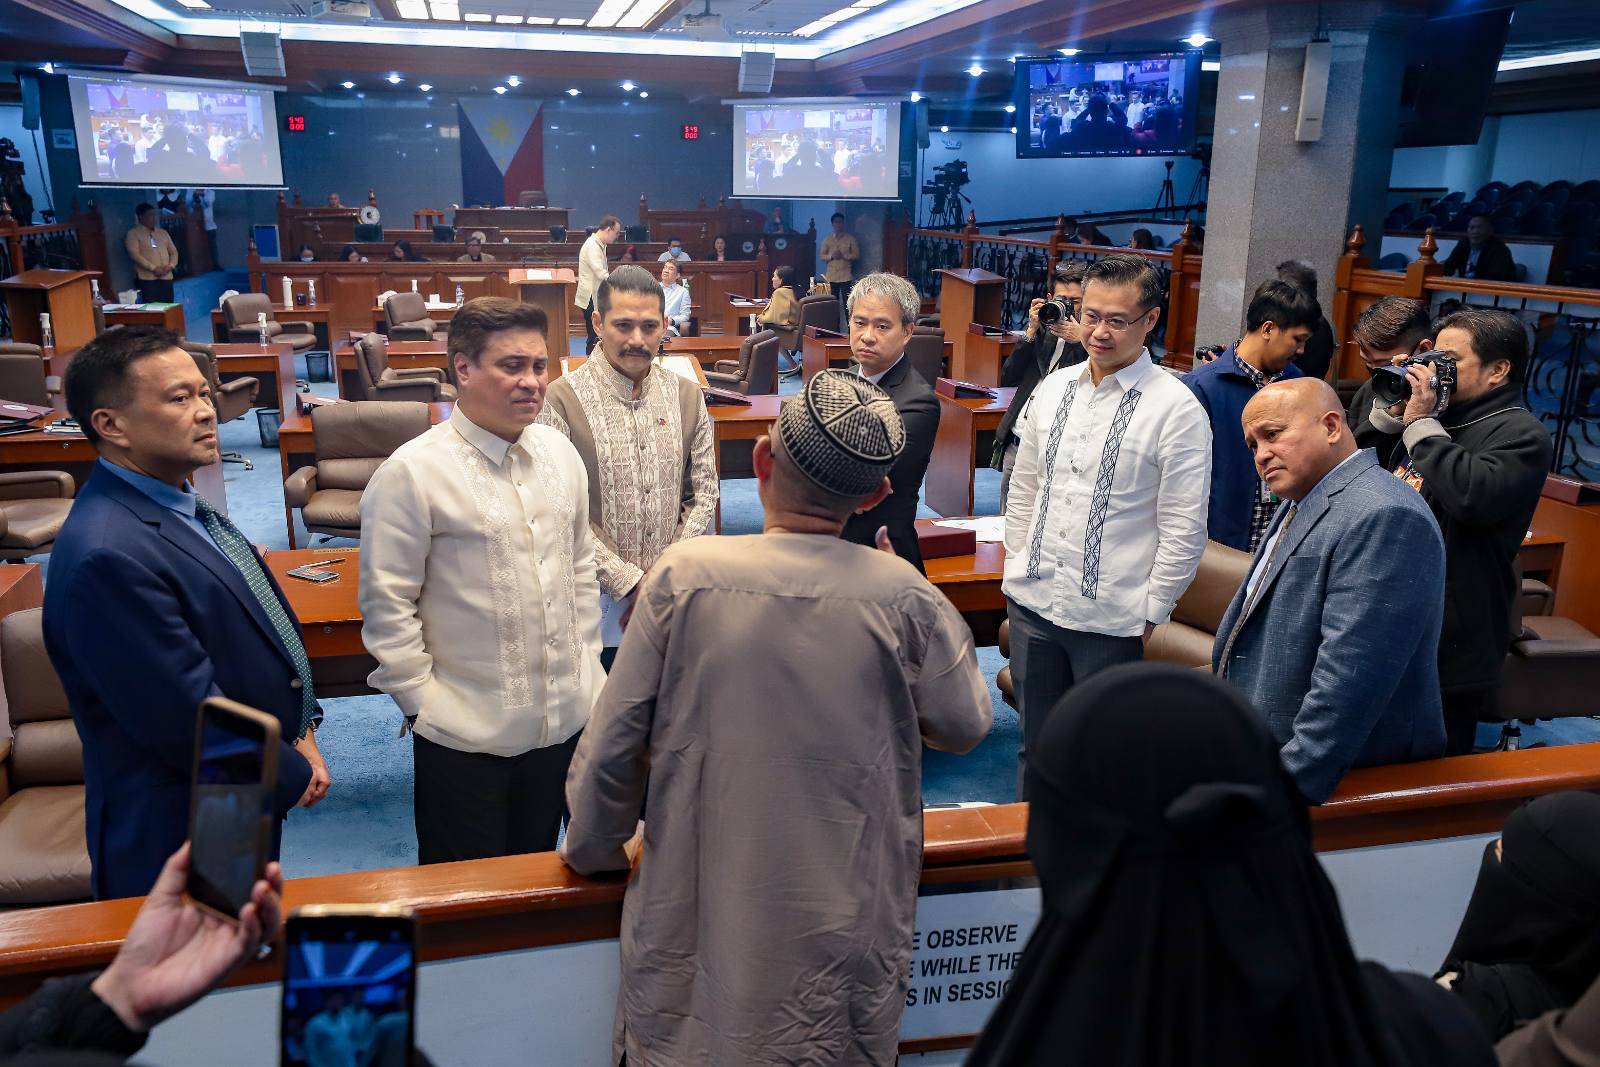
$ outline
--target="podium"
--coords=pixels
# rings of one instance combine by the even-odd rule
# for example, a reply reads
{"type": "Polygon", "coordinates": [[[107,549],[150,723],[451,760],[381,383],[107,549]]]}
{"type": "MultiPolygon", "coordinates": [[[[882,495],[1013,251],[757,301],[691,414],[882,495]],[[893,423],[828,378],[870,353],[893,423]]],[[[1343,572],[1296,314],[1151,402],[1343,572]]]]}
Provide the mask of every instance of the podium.
{"type": "Polygon", "coordinates": [[[568,354],[568,333],[575,298],[576,280],[573,270],[566,268],[551,270],[531,270],[523,268],[510,270],[509,281],[516,289],[522,302],[536,305],[546,312],[548,326],[547,341],[550,357],[550,376],[552,380],[561,374],[560,359],[568,354]]]}
{"type": "Polygon", "coordinates": [[[990,328],[978,322],[971,322],[968,327],[964,353],[960,348],[953,349],[950,373],[951,378],[987,386],[999,386],[1003,362],[1011,353],[1016,343],[1016,337],[1003,331],[990,332],[990,328]]]}
{"type": "Polygon", "coordinates": [[[977,268],[964,269],[941,269],[937,273],[943,276],[939,300],[940,325],[953,343],[952,366],[965,365],[970,344],[968,326],[973,323],[994,326],[1002,324],[1005,277],[977,268]]]}
{"type": "Polygon", "coordinates": [[[0,287],[4,292],[13,338],[16,342],[43,345],[40,314],[50,314],[55,348],[59,351],[76,349],[91,340],[96,332],[90,280],[99,276],[97,271],[34,269],[0,280],[0,287]]]}

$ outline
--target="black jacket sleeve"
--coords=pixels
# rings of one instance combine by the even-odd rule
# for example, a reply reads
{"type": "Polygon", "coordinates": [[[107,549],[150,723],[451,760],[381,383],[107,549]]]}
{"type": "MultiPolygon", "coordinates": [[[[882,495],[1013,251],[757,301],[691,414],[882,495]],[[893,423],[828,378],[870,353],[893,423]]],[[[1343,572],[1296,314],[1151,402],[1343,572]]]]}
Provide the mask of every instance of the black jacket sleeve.
{"type": "Polygon", "coordinates": [[[1494,428],[1482,446],[1470,450],[1443,433],[1420,439],[1410,451],[1413,465],[1423,478],[1430,504],[1443,514],[1470,526],[1485,525],[1507,520],[1538,498],[1550,466],[1552,447],[1550,434],[1536,418],[1521,411],[1522,418],[1513,415],[1494,428]]]}
{"type": "Polygon", "coordinates": [[[1014,388],[1021,384],[1029,368],[1036,364],[1038,340],[1028,338],[1017,342],[1011,354],[1003,361],[1000,377],[1000,386],[1014,388]]]}
{"type": "Polygon", "coordinates": [[[116,1015],[89,987],[99,974],[93,973],[47,980],[30,998],[0,1014],[0,1056],[12,1056],[26,1053],[71,1050],[97,1051],[125,1058],[139,1051],[145,1045],[146,1035],[130,1031],[116,1015]]]}

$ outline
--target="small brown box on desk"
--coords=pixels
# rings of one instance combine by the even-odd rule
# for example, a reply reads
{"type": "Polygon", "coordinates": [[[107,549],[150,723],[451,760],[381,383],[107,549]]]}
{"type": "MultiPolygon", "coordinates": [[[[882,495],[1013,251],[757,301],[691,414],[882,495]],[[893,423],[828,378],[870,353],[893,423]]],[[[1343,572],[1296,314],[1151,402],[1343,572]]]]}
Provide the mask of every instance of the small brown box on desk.
{"type": "Polygon", "coordinates": [[[1600,486],[1595,483],[1577,480],[1554,474],[1548,474],[1546,480],[1542,495],[1561,502],[1577,505],[1585,505],[1600,503],[1600,486]]]}
{"type": "Polygon", "coordinates": [[[972,530],[946,527],[928,523],[916,526],[920,551],[924,559],[932,559],[975,554],[977,545],[976,532],[972,530]]]}
{"type": "Polygon", "coordinates": [[[938,377],[935,383],[935,390],[937,394],[954,399],[973,399],[980,398],[995,399],[998,394],[994,388],[975,383],[942,377],[938,377]]]}

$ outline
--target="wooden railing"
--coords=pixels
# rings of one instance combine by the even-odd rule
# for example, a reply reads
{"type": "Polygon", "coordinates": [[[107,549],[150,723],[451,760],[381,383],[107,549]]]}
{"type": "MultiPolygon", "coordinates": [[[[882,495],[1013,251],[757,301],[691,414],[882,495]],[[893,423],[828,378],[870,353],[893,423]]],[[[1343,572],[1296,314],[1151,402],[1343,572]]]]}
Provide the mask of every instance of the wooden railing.
{"type": "Polygon", "coordinates": [[[713,242],[718,235],[724,237],[729,259],[751,259],[765,254],[772,269],[782,266],[794,266],[803,284],[816,270],[818,223],[811,217],[805,230],[793,230],[780,234],[765,234],[766,217],[759,212],[740,206],[740,201],[722,196],[712,208],[702,195],[695,209],[673,209],[651,208],[642,192],[639,201],[639,222],[648,228],[651,243],[668,242],[675,238],[681,241],[686,251],[697,260],[708,259],[713,253],[713,242]]]}
{"type": "Polygon", "coordinates": [[[982,324],[1018,330],[1025,323],[1030,300],[1048,293],[1051,272],[1058,263],[1071,259],[1091,260],[1113,253],[1133,254],[1152,262],[1162,272],[1169,295],[1156,335],[1169,354],[1169,361],[1186,369],[1194,349],[1202,259],[1192,245],[1193,223],[1186,223],[1182,237],[1166,250],[1138,250],[1072,243],[1066,239],[1066,216],[1058,217],[1055,229],[1046,241],[982,234],[974,215],[970,215],[966,227],[958,232],[914,228],[905,217],[885,224],[885,270],[907,277],[925,298],[937,300],[942,269],[983,268],[1006,278],[1001,322],[982,324]]]}
{"type": "Polygon", "coordinates": [[[1366,378],[1353,328],[1361,313],[1383,296],[1402,296],[1427,302],[1436,314],[1453,308],[1454,304],[1503,308],[1517,314],[1534,332],[1534,345],[1524,382],[1524,402],[1551,428],[1554,444],[1553,471],[1592,479],[1600,470],[1600,411],[1591,406],[1590,394],[1595,391],[1595,358],[1600,355],[1600,290],[1448,277],[1435,257],[1439,247],[1431,228],[1420,237],[1418,256],[1403,273],[1372,269],[1364,254],[1365,234],[1356,226],[1337,265],[1331,327],[1342,343],[1334,363],[1339,379],[1366,378]]]}

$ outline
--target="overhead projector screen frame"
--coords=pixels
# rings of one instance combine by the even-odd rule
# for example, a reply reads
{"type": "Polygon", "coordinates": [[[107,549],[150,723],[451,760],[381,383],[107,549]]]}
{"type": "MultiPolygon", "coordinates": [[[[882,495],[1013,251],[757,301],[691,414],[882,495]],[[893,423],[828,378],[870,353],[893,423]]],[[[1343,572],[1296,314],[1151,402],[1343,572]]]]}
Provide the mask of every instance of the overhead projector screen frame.
{"type": "Polygon", "coordinates": [[[196,187],[240,189],[285,189],[275,96],[284,87],[240,82],[146,75],[72,72],[67,78],[83,186],[138,188],[196,187]],[[188,156],[160,168],[150,165],[149,153],[159,147],[168,156],[175,150],[166,125],[175,116],[193,131],[188,156]],[[97,93],[90,86],[133,89],[114,104],[112,89],[97,93]],[[126,140],[113,163],[111,144],[126,140]],[[154,97],[160,90],[170,90],[178,99],[154,97]],[[112,128],[120,128],[124,137],[118,138],[112,128]]]}
{"type": "MultiPolygon", "coordinates": [[[[733,136],[732,187],[734,197],[807,201],[899,202],[902,107],[901,97],[800,97],[796,98],[727,99],[722,102],[733,109],[733,136]],[[850,132],[868,139],[865,164],[853,158],[845,159],[846,174],[829,173],[839,188],[803,187],[784,182],[781,172],[764,179],[755,174],[746,120],[747,113],[806,109],[845,112],[883,109],[882,126],[874,120],[855,120],[850,132]],[[881,161],[873,154],[878,142],[883,148],[881,161]]],[[[786,160],[771,160],[774,172],[786,160]]]]}

